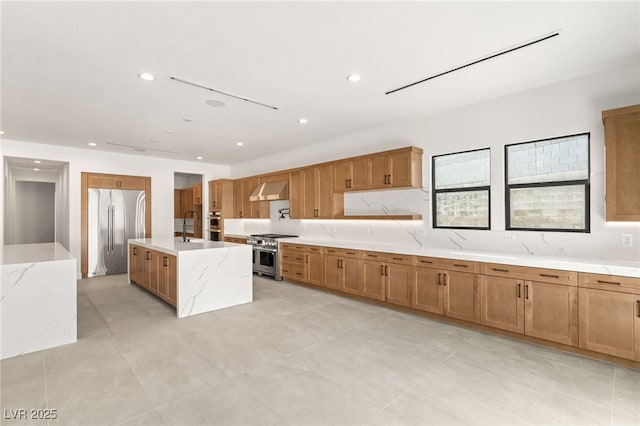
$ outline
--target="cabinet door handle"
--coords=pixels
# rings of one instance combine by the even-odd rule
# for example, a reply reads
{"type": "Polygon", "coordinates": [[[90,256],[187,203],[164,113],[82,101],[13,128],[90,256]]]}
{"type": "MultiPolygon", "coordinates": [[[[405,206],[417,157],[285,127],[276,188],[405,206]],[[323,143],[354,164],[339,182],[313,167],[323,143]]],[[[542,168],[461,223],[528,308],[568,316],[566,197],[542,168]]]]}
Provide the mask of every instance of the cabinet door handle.
{"type": "Polygon", "coordinates": [[[438,273],[438,285],[442,285],[442,281],[441,279],[442,273],[438,273]]]}
{"type": "Polygon", "coordinates": [[[137,247],[133,247],[133,255],[137,255],[137,247]]]}
{"type": "Polygon", "coordinates": [[[640,300],[637,300],[637,303],[638,313],[637,317],[640,318],[640,300]]]}
{"type": "Polygon", "coordinates": [[[491,268],[493,271],[500,272],[509,272],[509,270],[507,269],[491,268]]]}
{"type": "Polygon", "coordinates": [[[349,179],[349,188],[352,188],[352,179],[349,179]]]}
{"type": "Polygon", "coordinates": [[[602,280],[597,280],[598,283],[604,284],[621,285],[621,283],[619,282],[608,281],[602,280]]]}
{"type": "Polygon", "coordinates": [[[542,277],[555,278],[560,278],[560,276],[559,275],[547,274],[540,273],[539,275],[542,277]]]}
{"type": "Polygon", "coordinates": [[[401,261],[406,260],[403,258],[394,257],[391,259],[401,261]]]}
{"type": "Polygon", "coordinates": [[[380,275],[383,276],[384,276],[384,265],[381,265],[380,268],[380,275]]]}
{"type": "Polygon", "coordinates": [[[448,274],[447,273],[443,273],[444,280],[443,281],[443,285],[446,286],[447,286],[449,278],[448,274]]]}
{"type": "Polygon", "coordinates": [[[433,263],[433,261],[421,260],[419,260],[420,263],[431,264],[433,263]]]}
{"type": "Polygon", "coordinates": [[[163,266],[166,267],[168,266],[168,258],[167,256],[163,256],[163,266]]]}
{"type": "Polygon", "coordinates": [[[388,276],[389,268],[388,266],[385,266],[385,276],[388,276]]]}
{"type": "Polygon", "coordinates": [[[342,258],[340,261],[340,265],[341,269],[344,269],[344,261],[342,258]]]}
{"type": "Polygon", "coordinates": [[[464,264],[455,264],[452,266],[459,267],[468,268],[468,265],[464,264]]]}
{"type": "Polygon", "coordinates": [[[348,179],[345,179],[345,188],[349,188],[348,179]]]}
{"type": "Polygon", "coordinates": [[[525,285],[525,299],[528,300],[529,298],[529,285],[525,285]]]}
{"type": "Polygon", "coordinates": [[[337,268],[338,269],[340,269],[340,260],[338,259],[336,260],[337,268]]]}
{"type": "Polygon", "coordinates": [[[146,252],[146,260],[151,260],[151,254],[150,252],[146,252]]]}
{"type": "Polygon", "coordinates": [[[520,298],[521,298],[521,284],[517,284],[517,297],[520,298]]]}
{"type": "Polygon", "coordinates": [[[307,263],[308,265],[309,261],[309,255],[305,255],[305,263],[307,263]]]}

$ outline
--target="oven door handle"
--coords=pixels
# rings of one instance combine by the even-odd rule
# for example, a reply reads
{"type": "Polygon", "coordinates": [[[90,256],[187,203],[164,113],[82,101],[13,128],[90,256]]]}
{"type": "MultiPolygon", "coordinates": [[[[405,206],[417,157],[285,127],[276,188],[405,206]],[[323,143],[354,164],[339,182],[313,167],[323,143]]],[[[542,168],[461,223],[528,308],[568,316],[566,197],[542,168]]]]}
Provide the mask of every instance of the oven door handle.
{"type": "Polygon", "coordinates": [[[277,253],[278,250],[276,249],[272,249],[257,247],[253,247],[253,250],[259,252],[277,253]]]}

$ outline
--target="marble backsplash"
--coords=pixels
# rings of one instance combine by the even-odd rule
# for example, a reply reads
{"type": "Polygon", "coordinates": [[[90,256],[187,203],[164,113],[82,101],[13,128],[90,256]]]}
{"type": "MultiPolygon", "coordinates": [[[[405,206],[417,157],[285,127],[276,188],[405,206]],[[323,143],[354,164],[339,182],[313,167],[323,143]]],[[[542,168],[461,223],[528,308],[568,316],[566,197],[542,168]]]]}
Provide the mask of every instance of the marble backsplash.
{"type": "Polygon", "coordinates": [[[345,194],[345,213],[353,215],[422,214],[423,220],[412,221],[386,220],[305,220],[281,219],[278,210],[289,206],[288,201],[272,201],[270,219],[225,219],[225,233],[230,234],[247,235],[255,233],[278,233],[296,235],[306,238],[328,240],[355,241],[363,243],[389,244],[476,251],[488,251],[541,256],[573,257],[616,260],[640,261],[640,224],[624,223],[607,223],[601,218],[592,218],[591,233],[492,230],[465,230],[433,229],[431,225],[430,192],[425,189],[406,189],[345,194]],[[633,247],[622,247],[621,234],[632,234],[633,247]]]}

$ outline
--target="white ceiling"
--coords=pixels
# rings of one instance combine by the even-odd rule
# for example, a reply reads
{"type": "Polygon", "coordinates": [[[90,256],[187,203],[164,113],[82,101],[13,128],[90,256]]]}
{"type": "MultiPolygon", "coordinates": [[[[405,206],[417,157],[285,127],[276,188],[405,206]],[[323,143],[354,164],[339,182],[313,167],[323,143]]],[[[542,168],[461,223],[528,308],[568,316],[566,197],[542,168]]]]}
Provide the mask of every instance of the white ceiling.
{"type": "Polygon", "coordinates": [[[196,156],[203,156],[206,163],[235,164],[409,116],[426,115],[589,74],[638,60],[640,53],[640,2],[466,2],[151,2],[1,2],[2,69],[1,127],[8,139],[86,148],[89,141],[99,144],[93,149],[196,161],[196,156]],[[387,96],[385,92],[547,34],[560,29],[560,36],[387,96]],[[171,75],[279,107],[273,110],[172,81],[171,75]],[[363,80],[355,85],[346,81],[347,74],[360,73],[363,80]],[[226,103],[223,108],[212,108],[204,103],[211,98],[226,103]],[[151,83],[137,77],[144,70],[156,75],[151,83]],[[148,149],[144,152],[107,143],[123,144],[148,149]],[[303,126],[296,121],[305,116],[310,122],[303,126]]]}

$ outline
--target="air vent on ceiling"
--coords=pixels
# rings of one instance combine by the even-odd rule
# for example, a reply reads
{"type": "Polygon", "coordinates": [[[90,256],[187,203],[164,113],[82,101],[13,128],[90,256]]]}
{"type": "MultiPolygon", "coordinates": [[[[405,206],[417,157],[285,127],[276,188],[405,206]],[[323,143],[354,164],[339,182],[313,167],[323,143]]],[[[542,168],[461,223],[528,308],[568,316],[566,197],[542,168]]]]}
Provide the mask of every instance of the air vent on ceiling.
{"type": "Polygon", "coordinates": [[[153,148],[131,145],[115,143],[111,142],[107,142],[107,145],[111,145],[115,146],[131,148],[135,151],[139,152],[150,151],[162,152],[166,153],[179,154],[178,152],[172,151],[153,148]]]}
{"type": "Polygon", "coordinates": [[[445,75],[480,63],[515,51],[541,42],[550,39],[559,35],[559,30],[548,34],[546,34],[535,39],[524,42],[512,47],[507,48],[472,61],[451,69],[442,72],[426,78],[386,92],[385,91],[385,96],[411,87],[445,75]]]}
{"type": "Polygon", "coordinates": [[[226,96],[230,97],[247,102],[275,110],[278,110],[278,107],[261,102],[250,99],[245,97],[232,94],[208,87],[204,85],[186,80],[182,79],[172,76],[169,78],[174,81],[179,82],[210,91],[226,96]]]}

